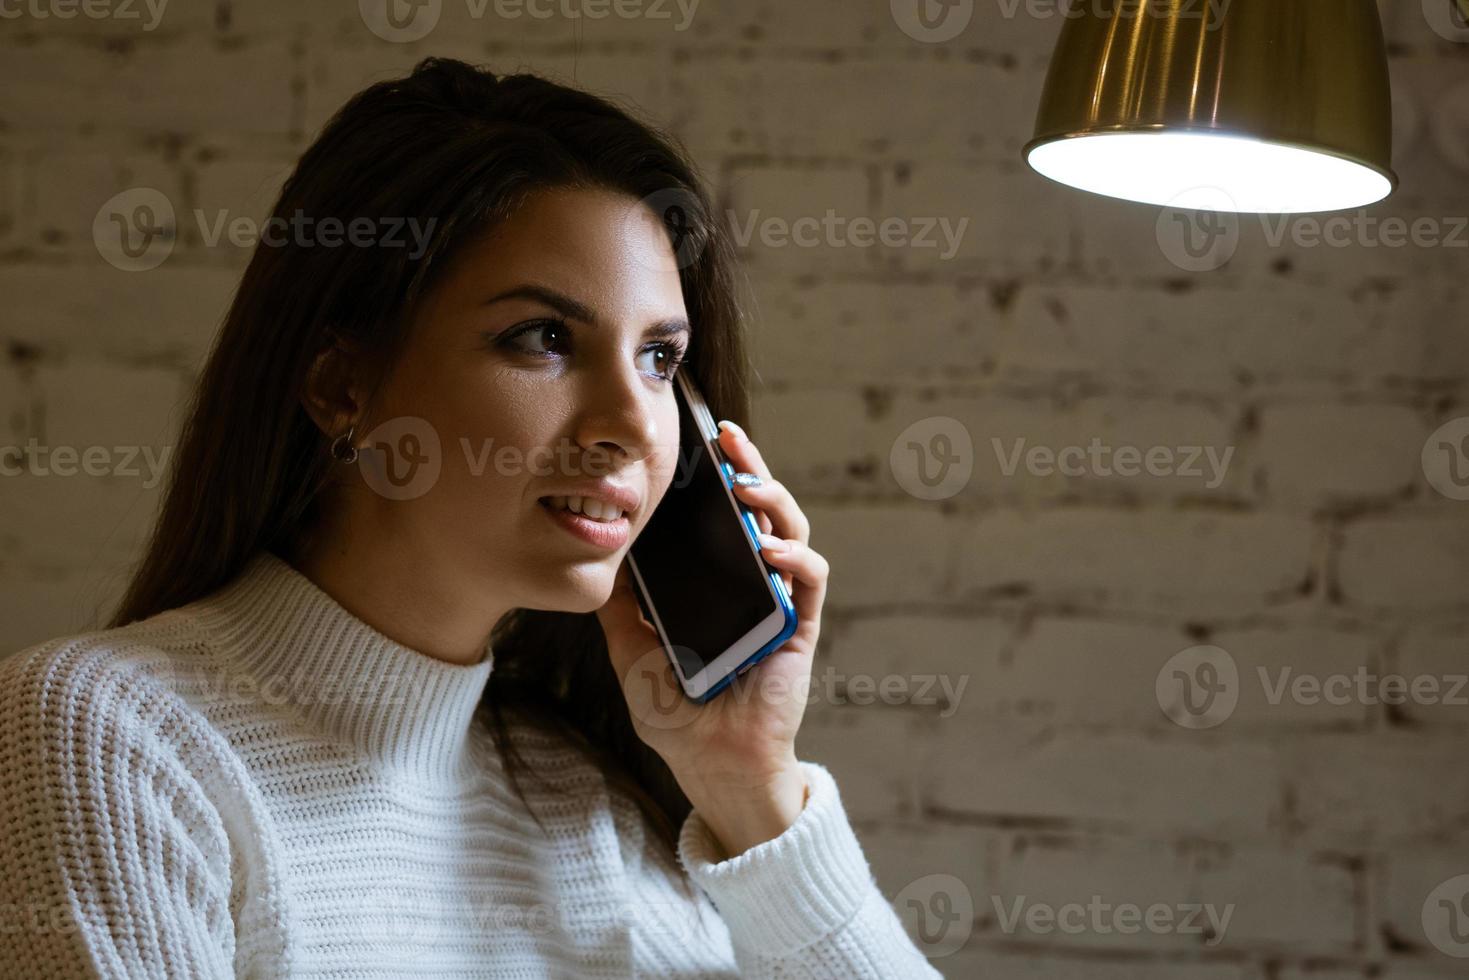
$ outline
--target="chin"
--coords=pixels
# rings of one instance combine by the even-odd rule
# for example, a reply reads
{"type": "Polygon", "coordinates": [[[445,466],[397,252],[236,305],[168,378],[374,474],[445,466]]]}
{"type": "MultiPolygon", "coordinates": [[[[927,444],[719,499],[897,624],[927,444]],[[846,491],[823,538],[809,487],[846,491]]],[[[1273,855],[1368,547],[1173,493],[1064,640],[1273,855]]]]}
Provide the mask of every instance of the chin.
{"type": "Polygon", "coordinates": [[[609,559],[598,562],[589,562],[566,566],[555,576],[556,581],[546,583],[542,590],[544,604],[540,607],[548,610],[581,613],[594,612],[605,604],[611,595],[616,577],[617,563],[609,559]]]}

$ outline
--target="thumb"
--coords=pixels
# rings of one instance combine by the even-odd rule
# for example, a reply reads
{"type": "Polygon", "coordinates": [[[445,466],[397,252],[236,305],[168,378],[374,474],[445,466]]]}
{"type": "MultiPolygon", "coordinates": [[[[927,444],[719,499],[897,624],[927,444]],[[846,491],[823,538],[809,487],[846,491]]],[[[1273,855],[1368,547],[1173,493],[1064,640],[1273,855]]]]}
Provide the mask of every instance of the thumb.
{"type": "Polygon", "coordinates": [[[643,615],[628,566],[625,561],[619,568],[609,600],[596,611],[605,635],[610,659],[634,721],[649,731],[681,728],[693,722],[698,716],[697,707],[683,696],[656,631],[643,615]]]}
{"type": "Polygon", "coordinates": [[[595,611],[605,635],[608,649],[615,670],[620,678],[624,678],[640,656],[650,648],[660,646],[657,633],[642,613],[625,557],[617,570],[612,591],[607,601],[595,611]]]}

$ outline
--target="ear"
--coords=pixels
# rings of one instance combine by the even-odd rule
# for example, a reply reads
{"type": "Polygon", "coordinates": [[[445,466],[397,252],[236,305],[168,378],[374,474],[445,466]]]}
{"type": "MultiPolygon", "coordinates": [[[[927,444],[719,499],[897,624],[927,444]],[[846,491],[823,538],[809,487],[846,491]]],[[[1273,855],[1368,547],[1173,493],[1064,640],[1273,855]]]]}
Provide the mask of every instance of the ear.
{"type": "Polygon", "coordinates": [[[326,436],[334,437],[345,432],[351,424],[361,420],[364,407],[359,380],[360,362],[350,342],[343,339],[333,331],[329,331],[327,344],[317,354],[308,370],[301,394],[303,408],[326,436]]]}

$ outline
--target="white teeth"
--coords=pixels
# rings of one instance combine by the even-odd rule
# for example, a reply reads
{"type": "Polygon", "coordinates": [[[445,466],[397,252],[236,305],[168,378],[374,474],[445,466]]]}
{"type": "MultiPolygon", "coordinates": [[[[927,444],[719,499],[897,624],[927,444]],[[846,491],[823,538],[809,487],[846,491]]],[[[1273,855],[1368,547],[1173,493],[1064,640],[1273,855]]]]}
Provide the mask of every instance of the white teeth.
{"type": "Polygon", "coordinates": [[[575,496],[553,496],[548,498],[553,509],[567,509],[592,519],[605,522],[611,522],[621,518],[623,514],[622,510],[613,505],[605,503],[595,498],[575,496]]]}

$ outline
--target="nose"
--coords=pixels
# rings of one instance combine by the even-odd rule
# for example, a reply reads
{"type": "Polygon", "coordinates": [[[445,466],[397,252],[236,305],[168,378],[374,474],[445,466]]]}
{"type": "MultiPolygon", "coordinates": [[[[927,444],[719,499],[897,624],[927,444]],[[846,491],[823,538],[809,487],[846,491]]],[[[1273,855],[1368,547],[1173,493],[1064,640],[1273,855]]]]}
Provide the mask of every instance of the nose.
{"type": "Polygon", "coordinates": [[[650,382],[628,358],[627,363],[611,366],[604,363],[586,372],[575,431],[575,440],[584,451],[609,467],[604,474],[623,468],[629,463],[646,459],[658,445],[659,434],[655,410],[660,394],[655,382],[650,382]]]}

